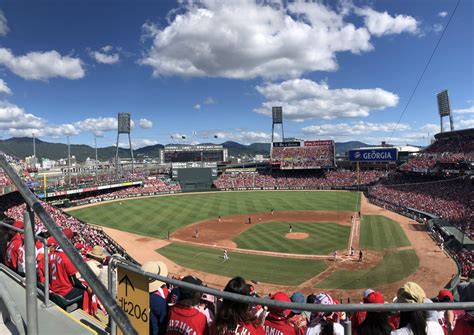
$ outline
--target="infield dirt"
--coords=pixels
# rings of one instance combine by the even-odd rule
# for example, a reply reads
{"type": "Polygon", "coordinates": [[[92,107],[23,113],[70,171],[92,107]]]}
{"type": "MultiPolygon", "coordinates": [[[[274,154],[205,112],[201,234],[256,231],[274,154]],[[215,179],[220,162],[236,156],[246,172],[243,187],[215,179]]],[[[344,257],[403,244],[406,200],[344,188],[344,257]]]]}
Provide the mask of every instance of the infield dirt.
{"type": "MultiPolygon", "coordinates": [[[[382,215],[399,223],[407,236],[412,246],[400,248],[395,250],[414,249],[420,261],[419,266],[415,273],[400,281],[375,288],[383,293],[388,301],[395,295],[399,287],[406,281],[414,281],[421,285],[425,290],[428,296],[435,296],[452,278],[457,269],[453,260],[440,250],[420,224],[411,219],[370,204],[362,194],[361,201],[361,209],[362,215],[382,215]]],[[[179,275],[194,274],[212,286],[222,289],[228,281],[228,277],[211,274],[182,267],[153,251],[168,244],[168,241],[138,235],[109,228],[103,228],[106,232],[126,249],[129,254],[141,263],[150,260],[162,260],[168,265],[170,274],[179,275]]],[[[358,262],[357,257],[347,256],[347,250],[340,252],[341,258],[337,263],[331,256],[323,256],[328,267],[325,271],[301,284],[296,286],[285,286],[263,283],[254,284],[260,295],[278,291],[294,292],[298,290],[306,294],[322,291],[314,287],[319,282],[337,270],[359,270],[375,266],[383,258],[383,253],[374,251],[364,251],[364,262],[358,262]]],[[[196,244],[195,231],[198,226],[200,243],[206,238],[209,244],[220,243],[224,246],[228,243],[236,244],[230,238],[249,228],[248,216],[239,215],[222,218],[219,224],[218,219],[199,222],[176,231],[171,237],[196,244]]],[[[337,212],[325,212],[324,216],[315,217],[314,212],[297,211],[299,212],[275,212],[273,216],[269,213],[251,215],[252,222],[290,221],[330,221],[350,225],[351,213],[337,212]]],[[[336,297],[350,297],[353,301],[360,301],[363,289],[351,290],[329,290],[325,290],[336,297]]]]}

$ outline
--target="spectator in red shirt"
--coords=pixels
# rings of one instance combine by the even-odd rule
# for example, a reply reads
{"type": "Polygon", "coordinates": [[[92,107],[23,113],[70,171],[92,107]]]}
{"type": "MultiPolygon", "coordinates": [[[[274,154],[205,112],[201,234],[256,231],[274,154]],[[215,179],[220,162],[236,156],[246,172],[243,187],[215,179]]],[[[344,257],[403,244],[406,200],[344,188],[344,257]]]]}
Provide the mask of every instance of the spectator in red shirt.
{"type": "MultiPolygon", "coordinates": [[[[226,299],[224,299],[217,312],[215,320],[211,327],[211,334],[216,335],[227,334],[265,335],[265,332],[259,320],[251,312],[250,306],[246,303],[238,302],[226,299]]],[[[250,295],[249,287],[242,277],[235,277],[228,282],[224,290],[226,292],[240,294],[246,296],[250,295]]]]}
{"type": "Polygon", "coordinates": [[[84,295],[84,291],[87,290],[91,293],[90,289],[81,282],[76,275],[77,274],[77,270],[64,252],[62,251],[54,237],[50,237],[47,242],[50,248],[48,257],[49,261],[49,271],[50,287],[51,291],[66,298],[64,299],[71,300],[84,295]]]}
{"type": "MultiPolygon", "coordinates": [[[[8,243],[7,246],[5,261],[5,265],[22,276],[25,276],[24,270],[24,265],[25,261],[24,256],[24,249],[23,247],[24,243],[23,238],[23,234],[14,232],[14,234],[8,243]]],[[[16,221],[12,226],[19,229],[24,229],[24,224],[20,221],[16,221]]]]}
{"type": "MultiPolygon", "coordinates": [[[[466,310],[464,315],[456,320],[456,323],[452,335],[457,335],[474,334],[474,310],[466,310]]],[[[470,282],[467,286],[459,286],[458,289],[460,297],[461,302],[474,302],[474,283],[470,282]]]]}
{"type": "MultiPolygon", "coordinates": [[[[166,334],[173,335],[186,334],[207,335],[209,332],[206,316],[199,311],[195,306],[200,302],[201,293],[183,287],[179,287],[179,301],[170,309],[168,325],[166,334]]],[[[194,276],[185,276],[182,281],[184,282],[202,286],[202,281],[194,276]]]]}
{"type": "MultiPolygon", "coordinates": [[[[265,327],[266,334],[279,335],[296,335],[296,331],[292,323],[289,322],[288,317],[290,313],[290,309],[285,309],[285,310],[272,307],[269,307],[269,314],[266,319],[264,327],[265,327]]],[[[291,302],[291,301],[287,294],[283,292],[276,292],[270,299],[275,300],[287,302],[291,302]]]]}
{"type": "MultiPolygon", "coordinates": [[[[388,320],[388,313],[384,312],[367,312],[364,320],[357,329],[357,333],[353,334],[368,335],[389,335],[393,329],[388,320]]],[[[384,304],[384,299],[383,295],[379,292],[373,292],[366,298],[366,303],[384,304]]]]}

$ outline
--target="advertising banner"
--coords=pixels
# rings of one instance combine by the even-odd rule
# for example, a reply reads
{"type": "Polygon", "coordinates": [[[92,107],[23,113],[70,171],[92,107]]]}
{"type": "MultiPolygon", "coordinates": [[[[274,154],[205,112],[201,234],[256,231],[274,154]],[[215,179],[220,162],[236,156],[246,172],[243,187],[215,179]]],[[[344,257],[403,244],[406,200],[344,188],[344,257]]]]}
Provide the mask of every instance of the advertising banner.
{"type": "Polygon", "coordinates": [[[383,149],[358,149],[349,151],[349,161],[370,162],[376,162],[397,161],[397,148],[385,148],[383,149]]]}
{"type": "Polygon", "coordinates": [[[304,146],[329,146],[333,145],[333,141],[331,140],[321,140],[317,141],[306,141],[304,142],[304,146]]]}
{"type": "Polygon", "coordinates": [[[273,147],[300,147],[301,145],[301,143],[297,141],[293,141],[291,142],[273,142],[273,147]]]}

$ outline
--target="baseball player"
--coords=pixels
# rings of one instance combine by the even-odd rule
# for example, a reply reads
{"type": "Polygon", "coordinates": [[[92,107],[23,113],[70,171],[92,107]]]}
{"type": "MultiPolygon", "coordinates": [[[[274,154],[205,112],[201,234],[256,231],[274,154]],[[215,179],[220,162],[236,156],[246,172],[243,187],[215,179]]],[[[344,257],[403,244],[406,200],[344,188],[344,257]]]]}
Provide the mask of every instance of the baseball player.
{"type": "Polygon", "coordinates": [[[249,217],[248,220],[248,224],[249,224],[253,223],[251,221],[251,217],[249,217]]]}
{"type": "Polygon", "coordinates": [[[228,253],[227,249],[224,249],[224,257],[223,255],[224,261],[225,261],[229,259],[228,254],[228,253]]]}
{"type": "Polygon", "coordinates": [[[199,231],[197,228],[195,231],[195,238],[198,238],[199,236],[199,231]]]}
{"type": "Polygon", "coordinates": [[[354,248],[351,246],[350,256],[354,256],[354,252],[355,252],[354,248]]]}
{"type": "Polygon", "coordinates": [[[359,261],[362,261],[363,259],[363,253],[361,249],[359,252],[359,261]]]}
{"type": "Polygon", "coordinates": [[[338,257],[338,253],[336,249],[333,254],[334,258],[334,262],[335,260],[337,263],[338,257]]]}
{"type": "Polygon", "coordinates": [[[222,219],[221,221],[221,216],[218,216],[218,222],[221,223],[222,219]]]}
{"type": "Polygon", "coordinates": [[[289,233],[292,233],[293,229],[292,225],[290,223],[289,228],[289,233]]]}
{"type": "Polygon", "coordinates": [[[271,215],[274,215],[274,209],[271,209],[271,215]]]}

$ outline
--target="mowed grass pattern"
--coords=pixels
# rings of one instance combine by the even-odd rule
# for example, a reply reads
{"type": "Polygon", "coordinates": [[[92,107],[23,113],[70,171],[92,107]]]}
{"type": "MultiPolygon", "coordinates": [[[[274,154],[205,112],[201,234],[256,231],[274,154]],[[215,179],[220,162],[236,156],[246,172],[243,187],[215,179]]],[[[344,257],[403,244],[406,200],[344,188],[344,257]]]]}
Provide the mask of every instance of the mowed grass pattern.
{"type": "Polygon", "coordinates": [[[359,289],[371,287],[376,287],[381,285],[393,283],[403,279],[415,272],[419,265],[419,260],[414,250],[402,250],[404,251],[393,252],[385,254],[381,263],[370,269],[358,270],[340,270],[333,273],[321,282],[316,285],[316,287],[326,289],[359,289]]]}
{"type": "Polygon", "coordinates": [[[174,243],[155,251],[181,266],[192,269],[229,277],[242,276],[247,280],[251,280],[282,285],[298,285],[325,270],[326,266],[323,261],[317,260],[291,259],[254,255],[233,252],[229,252],[229,260],[223,261],[223,251],[215,249],[175,243],[174,243]]]}
{"type": "Polygon", "coordinates": [[[299,254],[314,254],[316,255],[327,254],[336,250],[347,248],[347,243],[350,233],[350,227],[341,225],[331,222],[269,222],[267,223],[259,224],[252,227],[241,234],[233,238],[239,248],[299,254]],[[286,239],[285,235],[289,232],[290,223],[293,228],[293,232],[302,232],[310,234],[307,239],[297,240],[286,239]]]}
{"type": "Polygon", "coordinates": [[[191,194],[135,199],[118,202],[113,202],[71,211],[70,214],[87,222],[145,235],[164,238],[168,231],[172,232],[179,228],[204,219],[212,219],[221,216],[267,212],[273,209],[277,211],[300,210],[355,211],[359,211],[359,194],[355,192],[307,191],[261,191],[259,192],[220,192],[200,194],[191,194]]]}
{"type": "Polygon", "coordinates": [[[360,239],[360,246],[365,249],[381,250],[401,247],[410,246],[410,243],[400,224],[383,216],[374,215],[372,216],[362,216],[360,239]]]}

